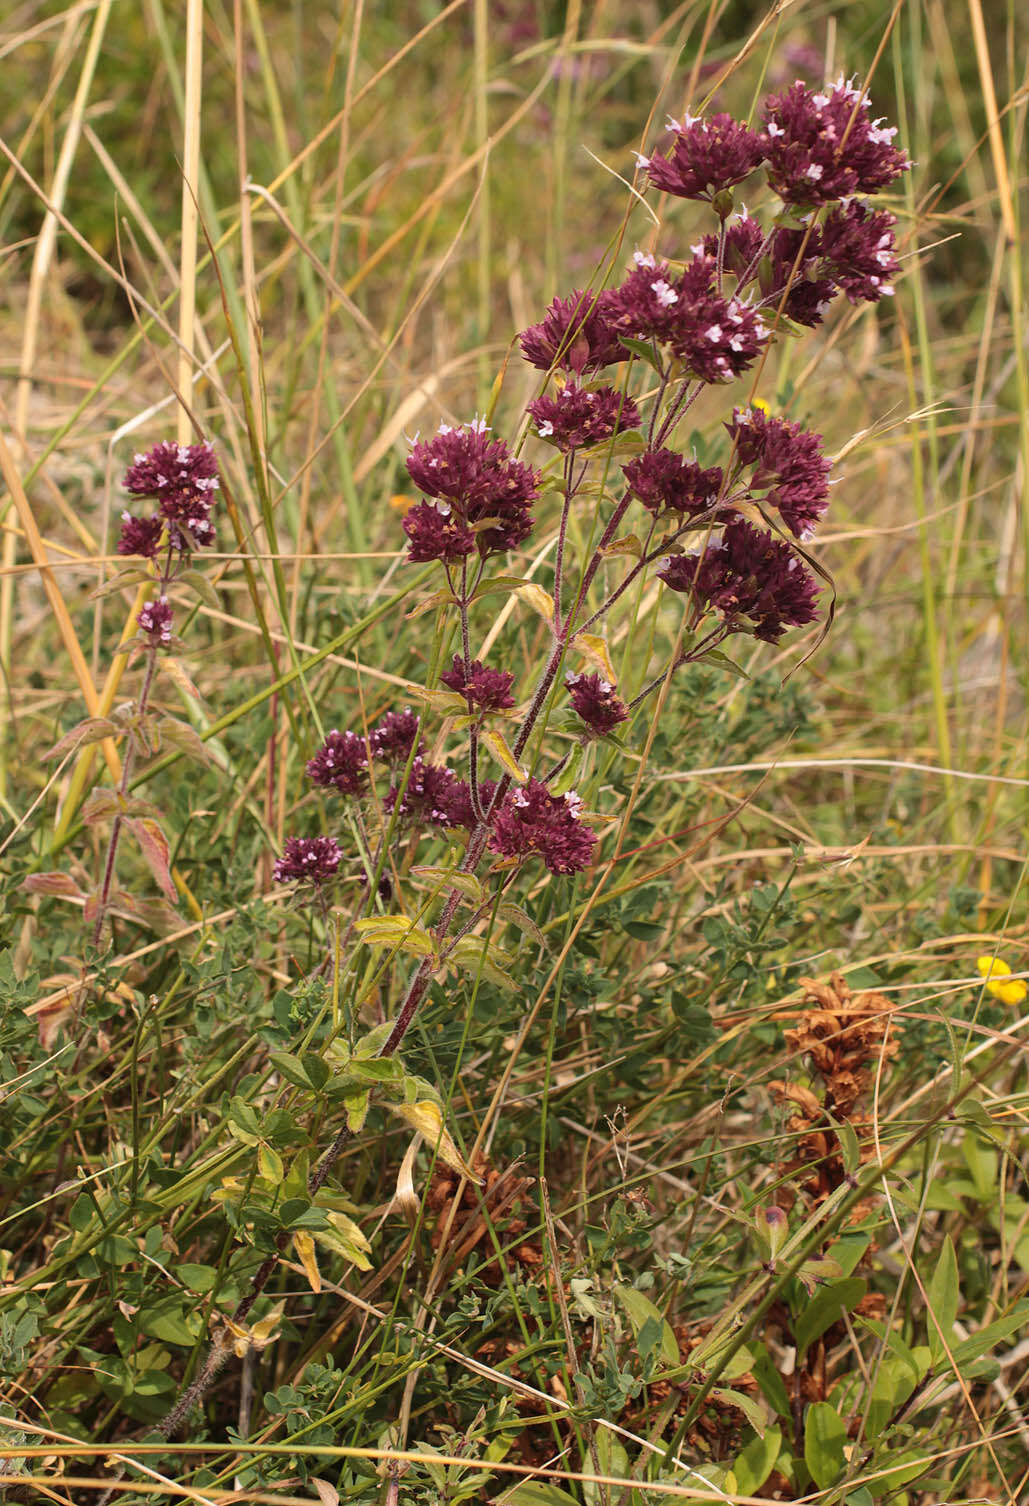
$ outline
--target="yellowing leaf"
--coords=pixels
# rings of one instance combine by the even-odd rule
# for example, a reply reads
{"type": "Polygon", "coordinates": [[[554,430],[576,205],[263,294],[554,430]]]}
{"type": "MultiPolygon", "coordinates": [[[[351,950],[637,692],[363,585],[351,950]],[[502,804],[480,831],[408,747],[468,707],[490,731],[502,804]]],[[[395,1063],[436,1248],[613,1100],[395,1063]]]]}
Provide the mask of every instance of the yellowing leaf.
{"type": "Polygon", "coordinates": [[[251,1339],[255,1348],[263,1348],[270,1344],[276,1336],[284,1311],[285,1303],[279,1303],[276,1307],[253,1325],[251,1329],[251,1339]]]}
{"type": "Polygon", "coordinates": [[[606,642],[601,636],[585,633],[579,633],[573,638],[571,646],[587,659],[598,666],[604,678],[612,685],[618,681],[610,657],[606,642]]]}
{"type": "Polygon", "coordinates": [[[639,559],[643,553],[643,546],[638,536],[634,533],[615,539],[600,551],[606,557],[625,556],[627,555],[639,559]]]}
{"type": "Polygon", "coordinates": [[[529,583],[517,588],[515,594],[519,597],[549,623],[553,623],[555,611],[555,606],[552,596],[536,583],[529,583]]]}
{"type": "Polygon", "coordinates": [[[309,1281],[312,1291],[316,1294],[320,1294],[322,1287],[321,1278],[317,1260],[314,1239],[310,1233],[301,1230],[294,1233],[293,1238],[293,1247],[309,1281]]]}
{"type": "Polygon", "coordinates": [[[528,772],[518,762],[514,754],[501,734],[494,729],[484,729],[481,735],[481,740],[490,750],[498,761],[517,782],[524,783],[528,777],[528,772]]]}
{"type": "Polygon", "coordinates": [[[430,1100],[411,1104],[396,1103],[387,1105],[391,1111],[397,1114],[426,1139],[427,1143],[436,1149],[439,1158],[462,1176],[477,1184],[481,1184],[482,1179],[468,1166],[445,1127],[442,1113],[438,1105],[430,1100]]]}
{"type": "Polygon", "coordinates": [[[258,1147],[257,1157],[259,1170],[262,1177],[277,1185],[282,1181],[284,1169],[282,1159],[276,1150],[266,1142],[261,1142],[258,1147]]]}

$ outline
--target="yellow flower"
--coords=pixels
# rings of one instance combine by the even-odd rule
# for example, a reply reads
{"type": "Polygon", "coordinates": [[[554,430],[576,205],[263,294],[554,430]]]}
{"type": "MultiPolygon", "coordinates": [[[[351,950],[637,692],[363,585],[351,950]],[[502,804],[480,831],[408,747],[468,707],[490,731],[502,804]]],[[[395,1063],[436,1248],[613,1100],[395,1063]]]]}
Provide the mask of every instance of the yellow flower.
{"type": "Polygon", "coordinates": [[[1029,991],[1025,980],[1019,979],[1004,981],[1011,973],[1011,967],[1000,958],[992,955],[982,955],[977,960],[977,968],[980,975],[987,979],[986,988],[991,995],[1007,1005],[1016,1005],[1024,1001],[1029,991]]]}

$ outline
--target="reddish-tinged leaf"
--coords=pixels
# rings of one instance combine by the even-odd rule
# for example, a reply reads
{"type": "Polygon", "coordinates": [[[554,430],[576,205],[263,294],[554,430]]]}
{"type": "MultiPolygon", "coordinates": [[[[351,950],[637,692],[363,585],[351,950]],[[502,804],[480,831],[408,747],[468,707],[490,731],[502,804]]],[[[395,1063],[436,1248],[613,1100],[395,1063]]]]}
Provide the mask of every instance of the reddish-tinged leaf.
{"type": "Polygon", "coordinates": [[[116,791],[104,788],[98,788],[93,790],[83,805],[81,813],[83,822],[87,825],[99,824],[113,818],[122,808],[116,791]]]}
{"type": "Polygon", "coordinates": [[[167,898],[173,903],[178,899],[177,890],[170,871],[170,848],[164,833],[156,821],[148,818],[129,818],[125,824],[133,833],[154,876],[167,898]]]}
{"type": "Polygon", "coordinates": [[[52,896],[82,898],[82,892],[75,880],[68,874],[54,871],[31,874],[23,882],[23,888],[30,892],[52,896]]]}
{"type": "Polygon", "coordinates": [[[210,764],[211,756],[200,736],[192,726],[178,719],[168,717],[162,721],[162,732],[165,743],[180,750],[186,756],[204,764],[210,764]]]}
{"type": "Polygon", "coordinates": [[[104,739],[110,736],[120,735],[121,729],[112,721],[106,718],[88,718],[78,724],[42,755],[43,761],[49,761],[63,757],[75,749],[104,739]]]}

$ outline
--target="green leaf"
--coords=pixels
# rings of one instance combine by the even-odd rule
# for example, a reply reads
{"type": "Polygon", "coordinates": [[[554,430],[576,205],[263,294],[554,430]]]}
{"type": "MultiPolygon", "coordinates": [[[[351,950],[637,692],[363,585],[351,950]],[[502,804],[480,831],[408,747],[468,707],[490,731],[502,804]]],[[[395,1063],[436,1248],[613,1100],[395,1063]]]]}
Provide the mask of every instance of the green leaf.
{"type": "Polygon", "coordinates": [[[471,598],[473,602],[491,593],[498,592],[507,593],[530,582],[524,578],[504,575],[485,579],[477,586],[471,598]]]}
{"type": "Polygon", "coordinates": [[[837,1281],[821,1289],[811,1301],[805,1303],[803,1310],[793,1325],[798,1361],[802,1360],[811,1344],[835,1323],[839,1321],[842,1313],[852,1311],[867,1291],[867,1281],[862,1278],[851,1278],[837,1281]]]}
{"type": "Polygon", "coordinates": [[[724,669],[738,677],[748,681],[752,678],[743,668],[722,651],[715,649],[711,649],[698,656],[693,662],[704,663],[710,663],[724,669]]]}
{"type": "MultiPolygon", "coordinates": [[[[449,955],[449,960],[456,966],[463,967],[479,975],[484,979],[508,991],[517,991],[518,987],[516,981],[495,962],[486,952],[483,942],[477,938],[468,937],[457,940],[449,955]]],[[[498,955],[498,949],[494,947],[494,955],[498,955]]],[[[505,955],[503,961],[510,960],[505,955]]]]}
{"type": "Polygon", "coordinates": [[[393,1031],[395,1021],[390,1019],[375,1027],[355,1042],[353,1050],[354,1057],[361,1058],[369,1058],[377,1056],[393,1031]]]}
{"type": "Polygon", "coordinates": [[[129,1239],[119,1235],[109,1235],[101,1240],[95,1251],[96,1258],[103,1264],[114,1266],[119,1268],[127,1265],[139,1257],[139,1250],[129,1239]]]}
{"type": "Polygon", "coordinates": [[[504,901],[497,908],[497,918],[513,925],[520,931],[527,932],[541,947],[546,945],[545,937],[534,919],[521,907],[513,903],[504,901]]]}
{"type": "Polygon", "coordinates": [[[262,1142],[258,1146],[257,1156],[260,1175],[265,1179],[277,1185],[282,1181],[284,1169],[281,1156],[268,1143],[262,1142]]]}
{"type": "Polygon", "coordinates": [[[524,783],[528,776],[528,771],[517,760],[513,752],[499,731],[492,728],[485,728],[481,734],[481,741],[492,753],[508,774],[518,783],[524,783]]]}
{"type": "Polygon", "coordinates": [[[759,1402],[745,1393],[729,1388],[713,1387],[709,1395],[722,1406],[732,1406],[743,1412],[750,1426],[757,1432],[764,1429],[768,1420],[768,1414],[759,1402]]]}
{"type": "Polygon", "coordinates": [[[73,1229],[79,1233],[84,1233],[89,1229],[96,1215],[96,1208],[91,1198],[87,1194],[83,1193],[76,1198],[69,1213],[69,1221],[73,1229]]]}
{"type": "Polygon", "coordinates": [[[472,873],[459,872],[456,868],[443,865],[413,865],[409,871],[415,877],[428,880],[435,886],[455,889],[476,903],[481,903],[485,892],[481,883],[472,873]]]}
{"type": "Polygon", "coordinates": [[[256,1116],[248,1104],[242,1098],[234,1097],[230,1102],[227,1116],[229,1133],[239,1142],[248,1146],[255,1146],[260,1140],[260,1127],[256,1116]]]}
{"type": "Polygon", "coordinates": [[[781,1375],[764,1349],[758,1351],[751,1366],[752,1372],[762,1394],[777,1414],[785,1418],[791,1418],[791,1405],[790,1398],[781,1375]]]}
{"type": "Polygon", "coordinates": [[[650,343],[646,341],[631,338],[624,336],[619,336],[619,343],[651,367],[656,373],[661,374],[661,364],[650,343]]]}
{"type": "Polygon", "coordinates": [[[828,1402],[818,1402],[809,1407],[805,1422],[804,1458],[812,1477],[820,1489],[826,1489],[838,1479],[845,1466],[844,1448],[848,1437],[845,1425],[833,1407],[828,1402]]]}
{"type": "Polygon", "coordinates": [[[399,916],[387,917],[368,917],[356,922],[354,928],[368,945],[384,945],[424,957],[432,956],[434,951],[433,941],[426,930],[411,923],[406,917],[399,916]]]}
{"type": "Polygon", "coordinates": [[[504,1498],[508,1506],[577,1506],[576,1498],[565,1491],[548,1483],[530,1481],[519,1485],[504,1498]]]}
{"type": "Polygon", "coordinates": [[[173,1267],[174,1275],[191,1291],[200,1295],[204,1295],[213,1290],[218,1278],[218,1273],[216,1267],[200,1264],[184,1263],[173,1267]]]}
{"type": "Polygon", "coordinates": [[[343,1101],[346,1112],[348,1128],[353,1135],[359,1134],[364,1125],[370,1105],[371,1095],[368,1089],[345,1095],[343,1101]]]}
{"type": "Polygon", "coordinates": [[[199,1310],[183,1311],[182,1299],[178,1297],[167,1298],[151,1307],[145,1308],[138,1314],[138,1323],[143,1333],[162,1342],[191,1348],[200,1334],[202,1319],[199,1310]]]}
{"type": "Polygon", "coordinates": [[[952,1356],[958,1368],[984,1354],[1029,1324],[1029,1300],[1023,1299],[1017,1303],[1012,1312],[981,1329],[957,1345],[952,1347],[952,1356]]]}
{"type": "Polygon", "coordinates": [[[997,1152],[984,1146],[975,1131],[970,1130],[965,1133],[962,1142],[962,1154],[972,1178],[978,1199],[983,1202],[991,1203],[995,1198],[999,1164],[997,1152]]]}
{"type": "Polygon", "coordinates": [[[737,1456],[732,1466],[732,1472],[736,1478],[738,1493],[742,1495],[756,1495],[771,1474],[782,1445],[782,1434],[779,1428],[769,1428],[763,1432],[756,1430],[756,1435],[737,1456]]]}
{"type": "Polygon", "coordinates": [[[310,1080],[301,1059],[289,1053],[278,1051],[270,1051],[269,1056],[269,1062],[285,1080],[298,1087],[310,1089],[313,1085],[310,1080]]]}
{"type": "Polygon", "coordinates": [[[324,1086],[330,1075],[331,1070],[329,1066],[321,1056],[314,1052],[304,1053],[301,1059],[303,1069],[313,1088],[318,1091],[324,1086]]]}
{"type": "Polygon", "coordinates": [[[378,1083],[397,1081],[403,1074],[402,1065],[393,1058],[355,1059],[351,1063],[349,1071],[355,1076],[367,1082],[378,1083]]]}
{"type": "Polygon", "coordinates": [[[212,761],[211,752],[200,736],[192,726],[178,718],[165,717],[162,723],[162,733],[166,743],[176,748],[186,756],[203,765],[210,765],[212,761]]]}
{"type": "Polygon", "coordinates": [[[613,1288],[613,1294],[625,1311],[637,1339],[648,1320],[657,1322],[661,1327],[660,1351],[663,1359],[669,1364],[678,1365],[680,1358],[678,1343],[671,1326],[653,1302],[641,1292],[634,1288],[617,1284],[613,1288]]]}
{"type": "Polygon", "coordinates": [[[957,1260],[951,1236],[946,1234],[934,1272],[927,1288],[928,1313],[927,1318],[928,1341],[934,1364],[939,1362],[945,1354],[944,1340],[950,1341],[957,1314],[960,1296],[957,1260]]]}

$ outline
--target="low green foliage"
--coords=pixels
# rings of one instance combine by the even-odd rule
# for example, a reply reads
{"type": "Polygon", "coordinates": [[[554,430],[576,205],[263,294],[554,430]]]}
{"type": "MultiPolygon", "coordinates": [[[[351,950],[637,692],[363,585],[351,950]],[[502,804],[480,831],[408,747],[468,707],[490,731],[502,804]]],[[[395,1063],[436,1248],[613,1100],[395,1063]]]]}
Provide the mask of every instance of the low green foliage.
{"type": "MultiPolygon", "coordinates": [[[[943,5],[811,9],[526,6],[189,7],[185,21],[158,0],[114,26],[108,6],[19,11],[0,219],[11,282],[0,311],[10,373],[0,634],[5,683],[0,898],[0,1494],[90,1500],[99,1474],[128,1506],[163,1498],[139,1487],[163,1479],[200,1501],[228,1491],[380,1505],[651,1506],[674,1499],[812,1499],[834,1506],[1016,1500],[1024,1488],[1029,1312],[1029,1172],[1025,1149],[1025,564],[1016,491],[1029,463],[1019,212],[1025,98],[1002,98],[999,133],[982,84],[991,46],[998,93],[1019,18],[991,11],[977,50],[958,46],[943,5]],[[734,474],[733,405],[819,431],[839,485],[819,539],[798,545],[837,613],[825,642],[800,610],[780,644],[775,613],[733,614],[662,586],[725,519],[684,522],[619,492],[621,468],[648,454],[690,366],[658,340],[626,336],[617,410],[638,402],[638,423],[556,455],[542,444],[562,402],[510,343],[560,293],[619,282],[634,244],[687,261],[697,230],[720,232],[741,203],[626,194],[633,145],[669,156],[662,111],[752,116],[760,95],[823,79],[827,46],[899,127],[916,169],[886,189],[902,255],[896,303],[838,303],[822,325],[780,315],[774,343],[732,387],[704,377],[668,432],[690,460],[734,474]],[[474,543],[448,567],[400,558],[417,498],[403,437],[474,412],[540,475],[531,539],[509,513],[421,518],[426,530],[467,526],[474,543]],[[201,365],[179,441],[218,436],[217,541],[181,534],[155,483],[155,555],[122,569],[110,508],[131,449],[169,436],[179,348],[201,365]],[[422,723],[391,761],[355,753],[354,790],[304,774],[342,727],[361,742],[410,703],[422,723]],[[196,311],[179,332],[182,126],[201,123],[196,311]],[[425,793],[422,759],[468,769],[469,818],[438,820],[452,786],[425,793]],[[186,88],[184,40],[203,9],[203,97],[186,88]],[[60,211],[57,260],[48,262],[40,201],[16,162],[60,211]],[[98,48],[83,115],[73,99],[91,38],[98,48]],[[139,618],[152,581],[175,613],[139,618]],[[534,800],[543,813],[527,847],[517,821],[534,800]],[[486,779],[511,821],[490,826],[486,779]],[[498,679],[470,694],[476,655],[498,679]],[[312,852],[316,882],[286,889],[312,852]]],[[[796,547],[767,477],[740,504],[796,547]]],[[[802,239],[828,222],[794,202],[777,227],[802,239]]],[[[603,379],[566,360],[563,391],[603,379]]]]}

